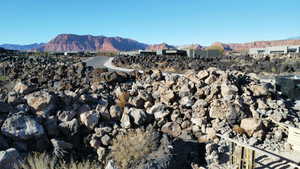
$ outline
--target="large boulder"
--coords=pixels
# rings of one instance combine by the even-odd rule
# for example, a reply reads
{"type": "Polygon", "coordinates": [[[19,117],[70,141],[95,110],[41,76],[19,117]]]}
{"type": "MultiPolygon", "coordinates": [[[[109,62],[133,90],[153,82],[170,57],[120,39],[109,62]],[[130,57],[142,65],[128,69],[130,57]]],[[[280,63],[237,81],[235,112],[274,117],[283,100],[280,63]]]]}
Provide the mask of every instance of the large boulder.
{"type": "Polygon", "coordinates": [[[77,114],[75,111],[59,111],[57,115],[58,115],[58,118],[59,120],[64,122],[72,120],[77,114]]]}
{"type": "Polygon", "coordinates": [[[27,102],[28,105],[34,109],[37,113],[37,114],[44,115],[48,115],[51,111],[55,109],[54,99],[52,95],[49,93],[45,91],[38,91],[25,96],[25,98],[27,102]]]}
{"type": "Polygon", "coordinates": [[[199,80],[203,80],[207,78],[209,76],[209,72],[205,70],[201,71],[200,70],[197,74],[197,76],[199,80]]]}
{"type": "Polygon", "coordinates": [[[73,65],[75,67],[76,73],[80,75],[83,74],[86,68],[86,63],[84,62],[80,62],[73,65]]]}
{"type": "Polygon", "coordinates": [[[98,123],[100,118],[100,114],[97,112],[92,110],[92,111],[85,112],[80,114],[80,120],[84,125],[90,129],[93,129],[98,123]]]}
{"type": "Polygon", "coordinates": [[[186,97],[181,98],[179,102],[182,106],[189,108],[193,106],[194,102],[195,101],[191,98],[193,97],[184,96],[186,97]]]}
{"type": "Polygon", "coordinates": [[[17,160],[20,160],[20,156],[18,152],[15,148],[11,148],[4,151],[0,151],[0,168],[3,169],[12,169],[17,165],[19,161],[17,160]]]}
{"type": "Polygon", "coordinates": [[[147,118],[147,114],[142,109],[130,108],[128,112],[128,113],[133,119],[135,124],[138,125],[142,125],[146,122],[147,118]]]}
{"type": "Polygon", "coordinates": [[[210,106],[209,114],[210,118],[215,118],[222,119],[226,118],[227,106],[222,100],[213,100],[210,106]]]}
{"type": "Polygon", "coordinates": [[[171,90],[165,90],[160,94],[160,98],[163,103],[168,104],[166,105],[172,104],[173,100],[174,102],[175,97],[175,93],[171,90]]]}
{"type": "Polygon", "coordinates": [[[164,133],[166,133],[174,137],[178,137],[181,133],[181,128],[179,124],[175,122],[167,122],[166,124],[162,126],[161,131],[164,133]]]}
{"type": "Polygon", "coordinates": [[[111,116],[109,110],[109,104],[107,100],[101,99],[103,100],[99,100],[99,103],[96,108],[96,113],[97,111],[100,115],[102,119],[107,120],[111,119],[111,116]]]}
{"type": "Polygon", "coordinates": [[[193,112],[194,111],[197,116],[201,117],[205,117],[207,114],[207,109],[206,107],[208,106],[208,102],[202,99],[198,99],[194,104],[192,107],[193,112]]]}
{"type": "Polygon", "coordinates": [[[115,72],[108,72],[103,74],[106,81],[109,82],[116,82],[120,80],[119,78],[120,78],[119,74],[115,72]]]}
{"type": "Polygon", "coordinates": [[[229,96],[234,95],[238,92],[238,88],[234,85],[231,85],[224,83],[221,85],[221,93],[223,97],[225,97],[229,96]]]}
{"type": "Polygon", "coordinates": [[[117,119],[121,118],[122,114],[122,110],[120,106],[116,105],[112,105],[114,106],[111,106],[109,111],[110,113],[111,118],[117,118],[117,119]]]}
{"type": "Polygon", "coordinates": [[[38,138],[44,135],[45,133],[43,126],[40,124],[34,119],[29,116],[20,114],[16,114],[6,119],[4,123],[1,128],[2,134],[8,137],[10,137],[17,140],[27,140],[35,138],[38,138]]]}
{"type": "Polygon", "coordinates": [[[187,84],[183,84],[180,89],[178,93],[180,97],[188,96],[192,95],[193,89],[194,91],[193,87],[187,84]]]}
{"type": "Polygon", "coordinates": [[[262,130],[263,125],[262,120],[254,118],[244,118],[246,119],[242,119],[240,127],[245,130],[248,135],[251,136],[256,132],[260,130],[262,130]]]}
{"type": "Polygon", "coordinates": [[[111,83],[120,82],[126,80],[128,77],[126,73],[116,72],[104,72],[99,75],[101,76],[95,77],[95,81],[100,82],[106,82],[111,83]]]}
{"type": "Polygon", "coordinates": [[[130,117],[127,113],[123,113],[121,120],[120,119],[121,125],[122,127],[127,129],[131,127],[130,117]]]}
{"type": "Polygon", "coordinates": [[[251,91],[253,92],[253,96],[263,96],[268,95],[269,92],[267,88],[263,85],[254,85],[250,86],[251,91]]]}
{"type": "Polygon", "coordinates": [[[28,94],[32,89],[27,85],[22,82],[17,82],[15,86],[14,87],[14,91],[21,94],[28,94]]]}
{"type": "Polygon", "coordinates": [[[194,71],[187,71],[184,75],[184,77],[195,83],[199,83],[200,79],[198,78],[194,71]]]}
{"type": "Polygon", "coordinates": [[[145,100],[139,95],[135,97],[130,100],[130,103],[134,106],[138,108],[143,109],[144,108],[145,100]]]}
{"type": "Polygon", "coordinates": [[[245,115],[241,109],[241,108],[238,104],[234,104],[228,103],[227,106],[226,118],[229,123],[231,124],[235,124],[235,123],[240,121],[240,119],[242,119],[245,115]]]}
{"type": "Polygon", "coordinates": [[[157,104],[156,104],[150,108],[148,112],[149,114],[154,115],[155,119],[162,119],[171,113],[167,110],[167,106],[163,104],[159,103],[157,104]]]}
{"type": "Polygon", "coordinates": [[[107,153],[105,148],[100,146],[97,148],[97,150],[98,160],[101,161],[103,161],[106,155],[106,153],[107,153]]]}
{"type": "Polygon", "coordinates": [[[163,74],[162,73],[159,69],[155,69],[155,71],[154,69],[151,75],[151,79],[154,80],[158,81],[162,79],[163,78],[163,74]]]}

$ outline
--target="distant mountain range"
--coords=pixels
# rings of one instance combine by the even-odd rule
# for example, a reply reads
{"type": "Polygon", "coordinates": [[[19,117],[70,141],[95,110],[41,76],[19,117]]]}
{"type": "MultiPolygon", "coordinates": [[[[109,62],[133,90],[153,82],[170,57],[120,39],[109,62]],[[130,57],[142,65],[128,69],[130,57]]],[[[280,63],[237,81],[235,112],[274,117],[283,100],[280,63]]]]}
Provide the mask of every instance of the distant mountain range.
{"type": "Polygon", "coordinates": [[[200,50],[205,48],[199,44],[188,44],[190,45],[186,45],[176,46],[177,49],[191,49],[200,50]]]}
{"type": "Polygon", "coordinates": [[[271,41],[257,41],[245,43],[237,43],[225,44],[225,46],[226,46],[233,50],[246,50],[252,48],[261,48],[273,46],[281,46],[296,45],[300,45],[300,40],[275,40],[271,41]]]}
{"type": "Polygon", "coordinates": [[[296,36],[298,37],[293,37],[286,39],[289,40],[300,40],[300,36],[296,36]]]}
{"type": "MultiPolygon", "coordinates": [[[[147,49],[148,50],[175,49],[201,49],[206,48],[199,44],[195,44],[179,46],[175,46],[164,43],[158,44],[154,44],[150,45],[145,43],[138,42],[138,41],[126,38],[118,37],[95,36],[89,35],[61,34],[60,34],[53,39],[47,43],[38,43],[27,45],[4,44],[0,45],[0,46],[7,49],[20,50],[26,50],[49,51],[63,52],[68,51],[124,51],[143,50],[147,49]]],[[[295,37],[285,40],[261,41],[257,41],[246,43],[231,43],[227,44],[219,42],[213,43],[212,46],[217,46],[222,47],[225,51],[236,50],[246,50],[250,48],[258,48],[270,46],[293,45],[300,45],[300,37],[295,37]]]]}
{"type": "Polygon", "coordinates": [[[1,44],[0,47],[7,49],[14,50],[28,50],[40,48],[44,45],[46,44],[44,43],[36,43],[27,45],[9,44],[1,44]]]}

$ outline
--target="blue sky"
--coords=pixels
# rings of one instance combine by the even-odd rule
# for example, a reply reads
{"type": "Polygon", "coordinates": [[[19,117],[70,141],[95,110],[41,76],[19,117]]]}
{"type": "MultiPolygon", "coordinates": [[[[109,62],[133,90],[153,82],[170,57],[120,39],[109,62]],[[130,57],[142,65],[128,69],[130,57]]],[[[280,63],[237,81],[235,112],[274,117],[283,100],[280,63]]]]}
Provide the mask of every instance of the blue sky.
{"type": "Polygon", "coordinates": [[[216,0],[212,1],[208,0],[1,0],[0,11],[0,43],[10,43],[25,44],[37,42],[47,42],[53,38],[58,34],[64,33],[85,34],[126,37],[150,44],[165,42],[170,44],[177,45],[196,43],[204,45],[208,45],[216,41],[227,42],[245,42],[257,40],[266,40],[283,39],[295,36],[300,36],[300,0],[216,0]]]}

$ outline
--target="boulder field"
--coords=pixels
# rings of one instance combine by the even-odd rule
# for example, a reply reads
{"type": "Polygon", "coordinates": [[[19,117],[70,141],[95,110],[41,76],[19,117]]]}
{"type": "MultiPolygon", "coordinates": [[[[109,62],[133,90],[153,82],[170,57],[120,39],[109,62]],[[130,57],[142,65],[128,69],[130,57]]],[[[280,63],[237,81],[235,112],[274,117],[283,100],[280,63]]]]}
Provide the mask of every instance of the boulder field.
{"type": "Polygon", "coordinates": [[[224,56],[201,56],[194,58],[182,56],[160,56],[162,55],[146,56],[142,55],[132,56],[121,55],[113,58],[113,64],[119,67],[123,67],[135,69],[146,70],[156,68],[160,69],[165,72],[184,73],[189,70],[199,71],[206,70],[211,67],[215,67],[224,71],[229,70],[236,70],[248,73],[264,74],[266,73],[277,74],[299,72],[300,66],[299,56],[279,55],[269,56],[265,56],[253,57],[248,55],[238,56],[232,56],[228,55],[224,56]]]}
{"type": "Polygon", "coordinates": [[[94,69],[78,61],[60,61],[51,62],[42,58],[38,60],[5,62],[5,69],[10,79],[0,89],[0,168],[9,168],[9,164],[31,152],[35,151],[52,153],[57,159],[68,159],[71,155],[75,160],[86,159],[97,160],[102,168],[115,169],[125,167],[135,169],[158,168],[182,169],[187,168],[226,166],[230,155],[229,143],[216,135],[219,134],[261,148],[274,151],[294,151],[287,142],[287,133],[273,121],[287,124],[294,127],[300,127],[298,112],[292,109],[287,101],[279,95],[272,85],[262,83],[252,74],[248,74],[238,71],[225,71],[215,68],[210,68],[200,71],[187,71],[183,76],[168,74],[164,74],[159,70],[150,70],[143,73],[135,72],[126,73],[120,72],[109,72],[104,69],[94,69]],[[120,161],[120,156],[124,155],[124,150],[129,154],[137,150],[144,152],[137,155],[133,153],[132,160],[128,162],[120,161]],[[126,138],[123,143],[116,138],[126,138]]]}

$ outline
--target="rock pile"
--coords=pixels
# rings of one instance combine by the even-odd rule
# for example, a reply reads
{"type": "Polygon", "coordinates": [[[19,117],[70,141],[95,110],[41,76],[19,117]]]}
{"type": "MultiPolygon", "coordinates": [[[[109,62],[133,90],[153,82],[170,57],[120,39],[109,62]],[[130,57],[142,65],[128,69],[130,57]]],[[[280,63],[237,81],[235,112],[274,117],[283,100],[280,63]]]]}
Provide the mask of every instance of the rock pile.
{"type": "Polygon", "coordinates": [[[142,70],[149,69],[159,68],[165,72],[170,72],[183,73],[189,70],[193,70],[197,71],[209,69],[207,68],[212,67],[216,67],[222,70],[236,70],[245,72],[250,73],[260,73],[264,72],[269,73],[274,73],[278,74],[281,73],[298,72],[300,69],[300,63],[299,59],[295,58],[283,57],[273,57],[253,58],[249,56],[219,56],[215,57],[209,56],[193,58],[178,56],[162,56],[158,55],[152,56],[145,56],[119,56],[114,58],[113,63],[117,66],[122,67],[133,68],[137,68],[142,70]]]}
{"type": "MultiPolygon", "coordinates": [[[[263,84],[253,77],[238,71],[223,71],[219,69],[213,68],[197,72],[189,71],[184,76],[172,75],[163,75],[159,70],[147,71],[143,74],[136,72],[124,73],[109,72],[90,68],[80,62],[75,64],[71,63],[58,63],[36,64],[35,67],[25,63],[10,68],[11,75],[17,72],[25,72],[24,75],[18,75],[19,78],[13,87],[2,90],[0,104],[0,124],[1,128],[0,141],[0,154],[15,153],[25,153],[33,151],[53,151],[58,158],[65,158],[69,153],[74,154],[79,158],[87,157],[91,158],[96,157],[104,166],[111,167],[118,163],[113,156],[114,140],[118,137],[136,130],[149,131],[149,127],[159,135],[154,143],[159,144],[144,157],[144,163],[132,163],[130,168],[148,168],[152,165],[151,160],[157,153],[174,154],[170,157],[163,156],[162,165],[173,164],[163,168],[187,168],[194,164],[209,165],[229,162],[221,157],[227,146],[224,141],[216,136],[217,133],[260,147],[273,150],[287,149],[287,134],[267,118],[296,127],[300,127],[298,114],[291,109],[283,98],[268,84],[263,84]],[[13,146],[14,150],[8,149],[13,146]],[[207,153],[205,161],[205,152],[207,153]]],[[[5,160],[13,160],[14,156],[5,155],[5,160]]],[[[0,164],[5,163],[0,157],[0,164]]]]}

